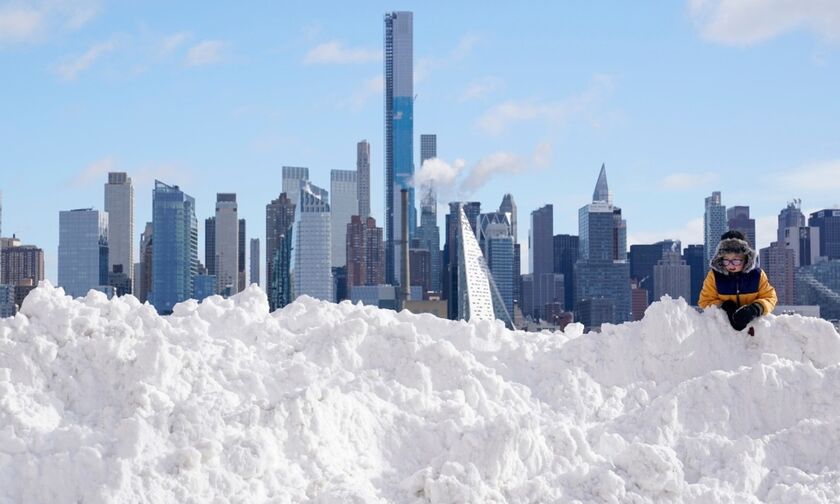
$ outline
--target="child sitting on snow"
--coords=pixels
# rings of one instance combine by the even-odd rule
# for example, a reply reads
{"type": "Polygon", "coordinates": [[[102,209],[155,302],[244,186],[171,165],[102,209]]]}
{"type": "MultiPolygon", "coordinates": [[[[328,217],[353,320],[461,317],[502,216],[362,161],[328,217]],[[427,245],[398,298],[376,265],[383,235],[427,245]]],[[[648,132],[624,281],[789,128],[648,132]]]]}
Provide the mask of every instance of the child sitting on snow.
{"type": "Polygon", "coordinates": [[[723,234],[710,264],[711,269],[705,279],[698,303],[702,309],[714,305],[718,306],[726,312],[733,329],[741,331],[755,318],[772,312],[777,302],[777,298],[775,290],[768,280],[766,273],[756,266],[756,253],[749,245],[742,233],[738,231],[730,231],[723,234]]]}

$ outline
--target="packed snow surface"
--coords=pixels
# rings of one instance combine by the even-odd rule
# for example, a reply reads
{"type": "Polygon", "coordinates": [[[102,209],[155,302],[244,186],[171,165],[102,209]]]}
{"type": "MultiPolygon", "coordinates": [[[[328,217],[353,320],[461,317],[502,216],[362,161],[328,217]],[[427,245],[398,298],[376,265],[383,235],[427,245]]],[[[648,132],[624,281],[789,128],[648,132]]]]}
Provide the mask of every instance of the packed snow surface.
{"type": "Polygon", "coordinates": [[[755,323],[755,337],[733,331],[716,308],[700,314],[680,300],[665,299],[650,306],[643,320],[584,334],[577,323],[558,333],[513,332],[496,322],[466,323],[346,303],[334,304],[305,297],[271,314],[264,293],[255,286],[230,299],[215,298],[177,305],[174,315],[162,317],[130,296],[109,300],[96,291],[76,301],[46,283],[30,294],[17,317],[0,320],[0,502],[357,503],[535,503],[558,502],[812,503],[840,501],[840,337],[827,321],[797,316],[768,316],[755,323]]]}

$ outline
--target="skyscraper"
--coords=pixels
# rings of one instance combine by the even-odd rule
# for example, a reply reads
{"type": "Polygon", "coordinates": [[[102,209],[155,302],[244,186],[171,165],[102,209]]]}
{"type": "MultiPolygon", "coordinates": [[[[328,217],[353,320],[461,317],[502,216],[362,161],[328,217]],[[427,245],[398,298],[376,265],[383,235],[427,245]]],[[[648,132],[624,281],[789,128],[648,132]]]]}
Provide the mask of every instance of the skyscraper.
{"type": "Polygon", "coordinates": [[[778,218],[778,222],[777,241],[781,242],[785,242],[785,229],[792,227],[802,227],[806,226],[806,220],[804,215],[801,210],[801,199],[795,199],[789,201],[786,207],[780,211],[778,218]]]}
{"type": "Polygon", "coordinates": [[[832,260],[836,259],[840,259],[840,209],[824,209],[819,211],[811,213],[808,222],[808,226],[819,228],[819,241],[820,255],[832,260]]]}
{"type": "Polygon", "coordinates": [[[134,277],[134,250],[133,239],[135,230],[134,221],[134,190],[131,179],[125,172],[108,172],[108,182],[104,187],[104,210],[108,213],[109,231],[108,243],[109,247],[109,272],[113,272],[114,265],[122,265],[122,272],[132,281],[134,277]]]}
{"type": "Polygon", "coordinates": [[[782,305],[791,305],[795,304],[795,255],[793,250],[787,247],[781,242],[775,241],[768,247],[760,249],[760,256],[761,268],[766,274],[770,283],[774,286],[778,299],[778,303],[782,305]]]}
{"type": "Polygon", "coordinates": [[[153,240],[153,222],[147,222],[141,235],[140,240],[140,267],[137,272],[135,280],[135,296],[142,302],[146,302],[150,293],[152,288],[153,240]]]}
{"type": "Polygon", "coordinates": [[[513,285],[513,296],[516,303],[522,304],[520,291],[521,285],[520,279],[521,271],[521,264],[520,245],[518,241],[517,212],[517,207],[514,201],[512,194],[508,193],[504,195],[498,211],[507,214],[511,227],[511,234],[513,238],[514,246],[513,285]]]}
{"type": "Polygon", "coordinates": [[[292,302],[291,277],[291,257],[293,232],[293,227],[295,220],[295,206],[285,192],[280,194],[278,198],[266,205],[266,288],[270,309],[273,311],[292,302]]]}
{"type": "Polygon", "coordinates": [[[554,236],[554,272],[557,274],[562,274],[564,279],[564,310],[570,312],[574,310],[574,266],[579,257],[579,241],[578,236],[574,235],[561,234],[554,236]]]}
{"type": "Polygon", "coordinates": [[[458,234],[460,230],[460,214],[462,210],[475,235],[478,227],[480,215],[480,202],[449,202],[450,212],[445,216],[446,240],[444,247],[442,268],[443,272],[443,297],[448,301],[447,308],[448,317],[456,321],[459,317],[458,306],[459,278],[458,274],[459,256],[458,234]]]}
{"type": "Polygon", "coordinates": [[[734,206],[727,209],[727,224],[728,230],[736,230],[743,233],[751,247],[756,248],[756,243],[755,220],[750,217],[750,210],[749,206],[734,206]]]}
{"type": "Polygon", "coordinates": [[[652,301],[658,301],[662,296],[667,295],[674,299],[682,298],[690,304],[691,290],[691,269],[682,258],[679,247],[676,247],[672,250],[663,251],[662,257],[653,268],[655,290],[652,301]]]}
{"type": "Polygon", "coordinates": [[[249,283],[260,285],[260,242],[259,238],[252,238],[250,241],[250,274],[249,283]]]}
{"type": "Polygon", "coordinates": [[[529,231],[529,268],[531,272],[534,292],[530,298],[533,303],[532,307],[523,305],[523,313],[536,319],[545,319],[545,305],[562,299],[563,293],[555,292],[557,284],[555,277],[554,264],[553,206],[549,204],[531,212],[531,225],[529,231]]]}
{"type": "Polygon", "coordinates": [[[384,284],[384,245],[382,228],[376,226],[376,222],[373,217],[363,218],[354,215],[347,227],[346,244],[347,264],[346,279],[349,292],[354,286],[374,286],[384,284]]]}
{"type": "Polygon", "coordinates": [[[217,273],[216,256],[216,220],[215,216],[205,218],[205,231],[204,235],[205,239],[205,260],[206,274],[215,277],[217,273]]]}
{"type": "Polygon", "coordinates": [[[238,291],[240,292],[246,288],[246,246],[247,241],[246,228],[246,219],[239,219],[238,226],[239,224],[238,241],[238,291]]]}
{"type": "Polygon", "coordinates": [[[621,210],[612,204],[612,195],[608,188],[605,167],[603,164],[593,194],[593,202],[579,209],[579,233],[580,255],[574,269],[575,301],[575,318],[589,328],[598,328],[603,322],[620,323],[631,319],[632,315],[629,273],[629,265],[626,259],[626,223],[621,217],[621,210]]]}
{"type": "Polygon", "coordinates": [[[151,303],[160,314],[170,314],[175,304],[192,298],[193,278],[197,274],[198,262],[198,227],[195,212],[195,200],[175,186],[171,186],[156,180],[153,193],[152,288],[148,295],[151,303]]]}
{"type": "Polygon", "coordinates": [[[490,273],[500,296],[506,308],[508,314],[514,314],[514,243],[509,222],[497,222],[490,222],[483,231],[485,240],[483,253],[490,273]]]}
{"type": "Polygon", "coordinates": [[[331,253],[331,267],[341,267],[346,265],[346,239],[347,226],[350,222],[353,215],[359,215],[357,179],[357,172],[350,170],[331,170],[330,199],[331,233],[332,248],[331,253]]]}
{"type": "Polygon", "coordinates": [[[385,191],[386,281],[393,285],[399,284],[400,258],[398,248],[403,239],[413,238],[415,224],[415,200],[414,189],[411,182],[414,175],[413,154],[413,12],[400,11],[387,13],[384,18],[384,52],[385,104],[385,191]],[[401,223],[400,193],[402,189],[408,189],[408,237],[402,237],[401,223]]]}
{"type": "Polygon", "coordinates": [[[299,200],[302,183],[309,180],[309,171],[307,167],[282,166],[282,189],[294,206],[299,209],[299,200]]]}
{"type": "MultiPolygon", "coordinates": [[[[441,278],[442,256],[440,248],[440,232],[437,222],[437,190],[433,179],[423,183],[420,188],[421,201],[420,225],[416,230],[416,237],[421,247],[429,250],[431,265],[429,273],[429,290],[441,293],[441,278]]],[[[421,134],[420,139],[420,166],[426,161],[437,157],[437,149],[436,134],[421,134]]]]}
{"type": "Polygon", "coordinates": [[[306,295],[328,301],[333,301],[333,281],[331,267],[331,244],[329,195],[328,191],[306,182],[300,190],[300,210],[299,227],[296,237],[294,276],[294,287],[295,297],[306,295]]]}
{"type": "MultiPolygon", "coordinates": [[[[721,235],[727,231],[726,208],[721,202],[721,192],[715,190],[711,196],[705,198],[704,227],[704,261],[706,270],[708,271],[711,258],[714,254],[721,235]]],[[[751,247],[756,247],[751,242],[751,247]]]]}
{"type": "Polygon", "coordinates": [[[688,301],[690,305],[696,306],[698,301],[706,273],[708,263],[705,260],[704,246],[699,244],[690,244],[683,251],[683,258],[690,269],[691,273],[691,285],[690,298],[688,301]]]}
{"type": "Polygon", "coordinates": [[[108,213],[101,211],[90,209],[60,211],[58,259],[58,282],[68,295],[75,297],[85,296],[90,289],[104,290],[108,283],[108,213]]]}
{"type": "Polygon", "coordinates": [[[210,275],[215,274],[217,281],[216,292],[226,297],[238,293],[239,251],[239,229],[238,206],[235,193],[218,193],[215,208],[215,256],[216,272],[210,271],[210,275]]]}
{"type": "Polygon", "coordinates": [[[357,159],[356,163],[357,181],[357,186],[358,214],[364,219],[370,216],[370,155],[370,145],[365,139],[357,143],[357,159]]]}

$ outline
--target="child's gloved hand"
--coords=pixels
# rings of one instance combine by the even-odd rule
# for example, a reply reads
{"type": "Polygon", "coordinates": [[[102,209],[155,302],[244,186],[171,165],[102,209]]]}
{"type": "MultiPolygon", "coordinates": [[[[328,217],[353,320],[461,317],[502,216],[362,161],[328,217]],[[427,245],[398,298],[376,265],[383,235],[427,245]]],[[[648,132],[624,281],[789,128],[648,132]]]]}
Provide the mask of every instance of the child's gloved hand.
{"type": "Polygon", "coordinates": [[[720,304],[719,308],[726,312],[730,319],[738,307],[734,301],[728,300],[720,304]]]}
{"type": "Polygon", "coordinates": [[[761,315],[763,310],[759,304],[755,303],[751,303],[751,304],[743,306],[737,309],[732,316],[731,322],[734,329],[738,331],[742,330],[753,320],[761,315]]]}

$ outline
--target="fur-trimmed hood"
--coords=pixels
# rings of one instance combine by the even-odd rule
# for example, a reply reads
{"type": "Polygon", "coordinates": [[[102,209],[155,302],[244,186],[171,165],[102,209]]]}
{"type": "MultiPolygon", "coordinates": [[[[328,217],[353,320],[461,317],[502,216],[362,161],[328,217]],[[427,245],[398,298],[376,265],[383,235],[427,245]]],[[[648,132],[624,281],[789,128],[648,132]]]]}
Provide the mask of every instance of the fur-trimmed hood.
{"type": "Polygon", "coordinates": [[[727,238],[720,241],[710,262],[710,267],[714,270],[722,274],[726,275],[730,274],[725,267],[722,261],[725,254],[735,253],[736,254],[744,254],[745,258],[745,263],[742,272],[747,273],[755,269],[756,263],[756,253],[749,245],[747,241],[736,238],[727,238]]]}

